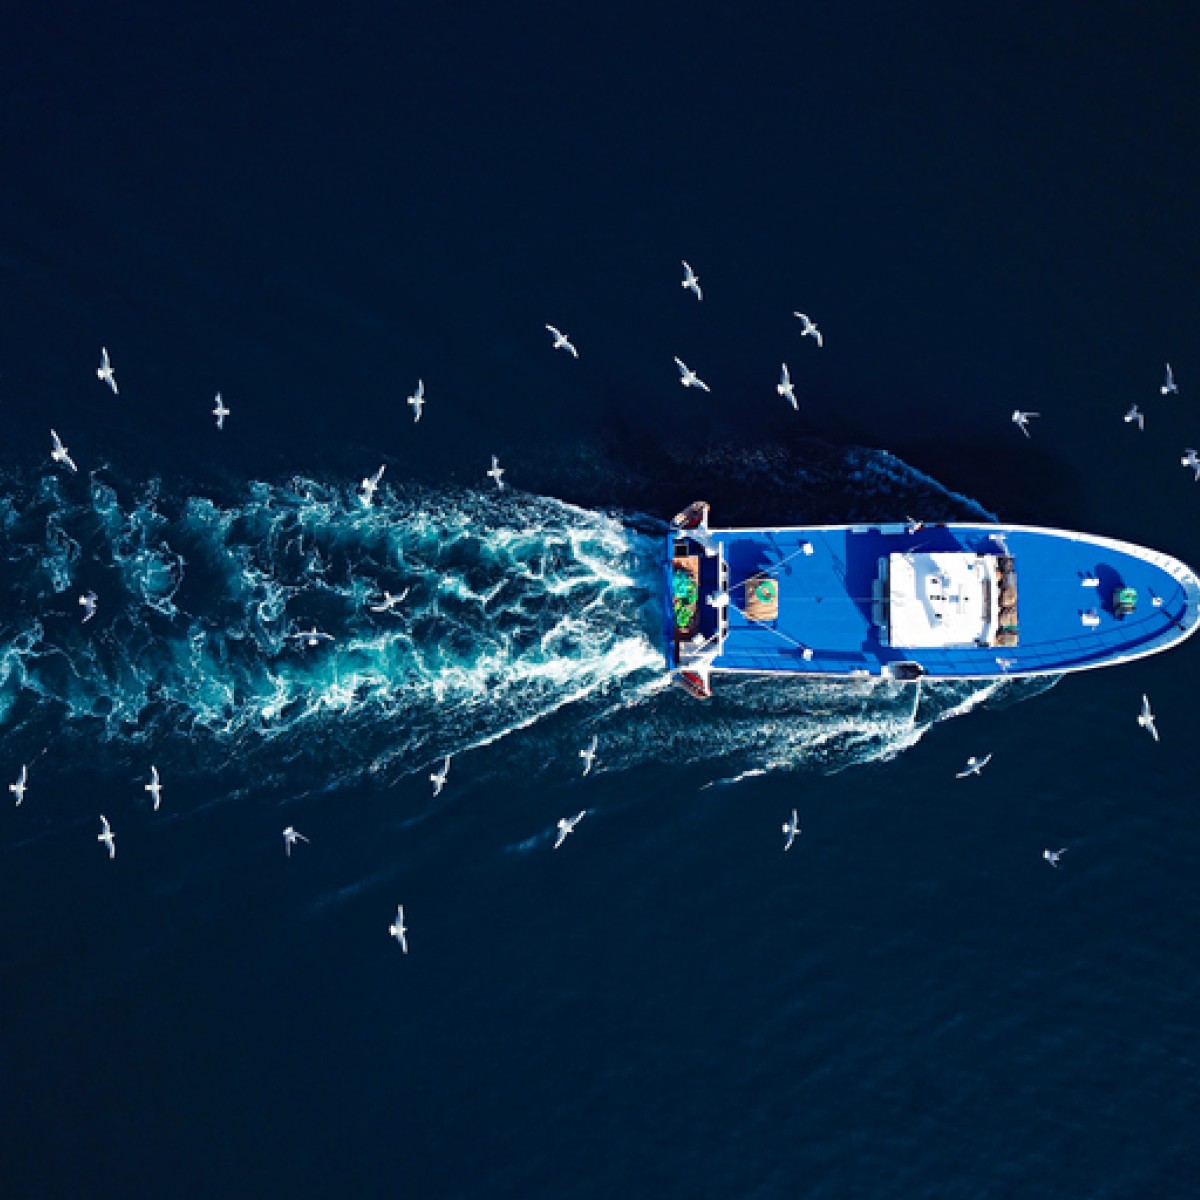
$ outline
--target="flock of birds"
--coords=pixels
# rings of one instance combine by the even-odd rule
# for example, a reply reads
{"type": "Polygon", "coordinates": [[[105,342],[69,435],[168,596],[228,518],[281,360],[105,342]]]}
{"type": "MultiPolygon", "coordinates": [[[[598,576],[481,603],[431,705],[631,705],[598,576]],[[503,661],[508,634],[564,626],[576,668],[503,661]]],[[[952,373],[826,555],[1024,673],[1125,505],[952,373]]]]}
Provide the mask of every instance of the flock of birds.
{"type": "MultiPolygon", "coordinates": [[[[1139,726],[1148,732],[1156,743],[1160,740],[1155,718],[1147,695],[1143,693],[1140,711],[1136,719],[1139,726]]],[[[970,756],[962,769],[955,774],[958,779],[981,775],[982,771],[992,759],[993,755],[989,753],[984,756],[970,756]]],[[[1068,847],[1063,847],[1057,850],[1044,849],[1041,856],[1049,865],[1057,869],[1062,855],[1067,852],[1068,847]]]]}
{"type": "MultiPolygon", "coordinates": [[[[360,482],[357,495],[363,507],[371,507],[387,467],[383,465],[360,482]]],[[[51,428],[51,460],[75,473],[79,470],[58,433],[51,428]]],[[[559,849],[589,811],[585,809],[573,816],[558,819],[553,849],[559,849]]],[[[102,346],[97,376],[116,395],[120,394],[114,368],[107,348],[102,346]]],[[[674,358],[682,386],[710,392],[708,384],[678,356],[674,358]]],[[[776,392],[798,412],[799,406],[787,362],[783,362],[776,392]]],[[[563,350],[577,360],[580,354],[568,335],[548,322],[545,327],[552,337],[552,350],[563,350]]],[[[368,606],[371,613],[393,613],[409,594],[408,588],[396,596],[385,590],[379,603],[368,606]]],[[[405,401],[412,410],[414,423],[420,423],[426,403],[424,379],[418,379],[416,389],[405,401]]],[[[449,754],[429,777],[435,798],[441,794],[448,780],[452,758],[449,754]]],[[[399,905],[394,923],[389,926],[389,933],[407,954],[408,944],[403,905],[399,905]]],[[[801,323],[801,337],[813,337],[818,347],[823,347],[823,333],[807,314],[797,311],[793,314],[801,323]]],[[[315,627],[289,634],[311,648],[334,637],[315,627]]],[[[105,846],[110,859],[116,858],[115,834],[107,817],[100,815],[102,829],[96,839],[105,846]]],[[[28,764],[23,765],[16,781],[7,785],[18,807],[24,801],[28,782],[28,764]]],[[[681,260],[684,272],[681,286],[703,300],[699,278],[687,260],[681,260]]],[[[152,765],[150,781],[143,786],[158,812],[162,797],[162,785],[157,767],[152,765]]],[[[1146,695],[1137,722],[1158,741],[1159,734],[1146,695]]],[[[782,826],[787,852],[801,831],[796,809],[782,826]]],[[[993,756],[970,757],[957,779],[980,774],[993,756]]],[[[1029,421],[1040,416],[1038,412],[1017,409],[1010,418],[1026,437],[1030,437],[1029,421]]],[[[212,412],[218,430],[223,430],[231,411],[218,391],[212,412]]],[[[584,761],[583,776],[590,774],[596,759],[599,738],[593,737],[589,745],[578,752],[584,761]]],[[[287,857],[297,843],[309,844],[309,839],[290,825],[282,833],[287,857]]],[[[98,599],[94,591],[78,597],[84,611],[83,624],[95,617],[98,599]]],[[[502,492],[504,470],[495,454],[486,474],[502,492]]],[[[1189,447],[1180,462],[1193,469],[1200,482],[1200,454],[1189,447]]],[[[1179,393],[1169,362],[1160,391],[1163,395],[1179,393]]],[[[1144,415],[1135,403],[1123,418],[1144,431],[1144,415]]],[[[1056,869],[1065,848],[1043,850],[1043,858],[1056,869]]]]}
{"type": "MultiPolygon", "coordinates": [[[[1029,427],[1029,421],[1040,416],[1039,412],[1016,409],[1012,412],[1010,420],[1027,438],[1032,436],[1029,427]]],[[[1200,482],[1200,456],[1194,448],[1187,448],[1180,460],[1182,465],[1193,470],[1195,480],[1200,482]]],[[[1179,391],[1172,368],[1169,362],[1165,364],[1164,380],[1159,389],[1161,395],[1178,395],[1179,391]]],[[[1124,423],[1135,425],[1140,432],[1145,430],[1145,415],[1135,402],[1123,416],[1124,423]]]]}

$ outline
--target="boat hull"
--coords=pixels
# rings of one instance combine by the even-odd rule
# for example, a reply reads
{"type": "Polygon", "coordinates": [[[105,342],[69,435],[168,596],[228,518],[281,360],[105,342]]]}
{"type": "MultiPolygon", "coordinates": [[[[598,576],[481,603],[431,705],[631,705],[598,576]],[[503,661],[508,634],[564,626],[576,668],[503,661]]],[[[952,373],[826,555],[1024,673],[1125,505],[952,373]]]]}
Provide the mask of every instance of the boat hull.
{"type": "Polygon", "coordinates": [[[1192,634],[1200,622],[1200,576],[1172,556],[1114,539],[1049,528],[970,524],[908,524],[846,525],[744,529],[673,529],[667,539],[667,596],[684,557],[697,579],[698,628],[681,631],[669,602],[664,613],[669,659],[676,672],[894,679],[979,679],[1063,674],[1129,662],[1171,648],[1192,634]]]}

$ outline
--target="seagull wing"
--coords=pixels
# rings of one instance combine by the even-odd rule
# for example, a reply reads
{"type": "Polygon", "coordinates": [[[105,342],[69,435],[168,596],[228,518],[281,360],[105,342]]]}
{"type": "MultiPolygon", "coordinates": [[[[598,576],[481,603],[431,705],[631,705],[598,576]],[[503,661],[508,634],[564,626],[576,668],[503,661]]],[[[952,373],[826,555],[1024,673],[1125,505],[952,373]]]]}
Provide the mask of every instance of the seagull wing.
{"type": "Polygon", "coordinates": [[[678,368],[682,375],[688,375],[689,370],[685,363],[679,358],[675,356],[674,360],[678,368]]]}
{"type": "Polygon", "coordinates": [[[546,324],[545,327],[557,339],[562,339],[564,335],[557,328],[550,324],[546,324]]]}

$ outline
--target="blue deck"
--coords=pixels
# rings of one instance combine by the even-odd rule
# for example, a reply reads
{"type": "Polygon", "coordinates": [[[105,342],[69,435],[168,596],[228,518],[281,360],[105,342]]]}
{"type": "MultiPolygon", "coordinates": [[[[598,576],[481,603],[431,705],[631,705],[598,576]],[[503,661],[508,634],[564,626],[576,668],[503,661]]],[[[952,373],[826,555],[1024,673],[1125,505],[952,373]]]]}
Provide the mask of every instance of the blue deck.
{"type": "MultiPolygon", "coordinates": [[[[711,530],[728,563],[728,634],[712,670],[823,675],[889,675],[901,664],[916,664],[931,677],[956,678],[1065,672],[1110,664],[1166,649],[1193,632],[1200,618],[1200,579],[1178,560],[1127,543],[1056,530],[980,524],[927,526],[911,532],[905,525],[812,527],[768,530],[711,530]],[[1015,559],[1019,588],[1019,645],[901,648],[884,645],[872,617],[872,587],[882,556],[904,551],[932,552],[955,551],[1010,555],[1015,559]],[[778,582],[778,619],[752,622],[743,610],[745,579],[769,571],[778,582]],[[1135,587],[1139,596],[1135,612],[1118,619],[1111,602],[1117,587],[1135,587]],[[1080,618],[1093,612],[1099,623],[1089,628],[1080,618]],[[1099,586],[1083,585],[1091,577],[1099,586]]],[[[715,631],[717,609],[702,609],[705,634],[715,631]]],[[[668,540],[668,560],[678,536],[668,540]]]]}

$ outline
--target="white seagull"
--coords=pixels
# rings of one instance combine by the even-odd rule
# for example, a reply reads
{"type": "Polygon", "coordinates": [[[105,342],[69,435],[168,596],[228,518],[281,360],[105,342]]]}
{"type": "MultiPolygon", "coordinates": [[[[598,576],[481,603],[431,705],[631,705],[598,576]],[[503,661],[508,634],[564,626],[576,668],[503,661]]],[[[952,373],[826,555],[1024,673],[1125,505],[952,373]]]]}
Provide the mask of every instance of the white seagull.
{"type": "Polygon", "coordinates": [[[154,811],[158,811],[160,804],[162,787],[156,765],[152,765],[151,770],[151,782],[143,786],[145,790],[152,795],[154,811]]]}
{"type": "Polygon", "coordinates": [[[414,424],[420,421],[423,409],[425,404],[423,380],[419,379],[416,391],[411,395],[407,397],[407,403],[414,409],[414,424]]]}
{"type": "Polygon", "coordinates": [[[15,806],[20,806],[23,801],[25,795],[27,783],[27,766],[23,764],[20,773],[16,781],[8,785],[8,789],[15,797],[15,806]]]}
{"type": "Polygon", "coordinates": [[[439,796],[447,781],[452,756],[448,755],[444,759],[440,772],[432,773],[429,777],[433,785],[433,797],[439,796]]]}
{"type": "Polygon", "coordinates": [[[1178,388],[1176,384],[1171,366],[1168,362],[1165,366],[1165,379],[1164,383],[1160,388],[1161,394],[1178,393],[1178,388]]]}
{"type": "Polygon", "coordinates": [[[798,403],[794,390],[787,364],[783,363],[781,367],[780,381],[776,388],[778,394],[788,400],[794,409],[798,411],[798,403]]]}
{"type": "Polygon", "coordinates": [[[309,647],[315,647],[323,641],[334,641],[334,636],[328,633],[321,631],[314,624],[312,628],[291,633],[287,636],[303,640],[304,644],[309,647]]]}
{"type": "Polygon", "coordinates": [[[389,935],[397,941],[404,953],[408,954],[407,929],[404,923],[404,912],[403,905],[398,905],[397,914],[394,923],[389,926],[389,935]]]}
{"type": "Polygon", "coordinates": [[[569,340],[568,336],[552,325],[546,323],[545,327],[552,335],[554,339],[553,344],[553,349],[562,349],[568,351],[574,358],[578,359],[578,353],[576,349],[569,340]]]}
{"type": "Polygon", "coordinates": [[[1137,718],[1137,723],[1148,731],[1155,741],[1159,742],[1159,734],[1156,727],[1155,718],[1151,710],[1147,695],[1143,694],[1141,710],[1137,718]]]}
{"type": "Polygon", "coordinates": [[[710,391],[709,387],[679,358],[675,356],[674,360],[680,372],[681,377],[680,381],[683,386],[688,387],[695,387],[704,390],[706,393],[710,391]]]}
{"type": "Polygon", "coordinates": [[[87,623],[96,615],[98,597],[94,591],[90,591],[78,597],[78,602],[84,609],[84,615],[81,620],[81,623],[87,623]]]}
{"type": "Polygon", "coordinates": [[[223,429],[225,418],[230,414],[230,410],[224,405],[220,391],[215,395],[215,406],[212,412],[216,419],[216,425],[219,431],[223,429]]]}
{"type": "Polygon", "coordinates": [[[1144,431],[1144,415],[1135,403],[1124,416],[1125,423],[1135,423],[1140,431],[1144,431]]]}
{"type": "Polygon", "coordinates": [[[369,508],[373,501],[374,495],[380,483],[387,465],[383,465],[372,475],[365,478],[361,481],[359,496],[363,507],[369,508]]]}
{"type": "Polygon", "coordinates": [[[805,314],[800,312],[794,312],[794,315],[803,323],[802,336],[810,336],[814,337],[819,347],[823,347],[823,337],[815,323],[805,314]]]}
{"type": "Polygon", "coordinates": [[[387,590],[383,590],[383,599],[379,604],[369,605],[369,611],[377,613],[391,612],[406,599],[412,588],[405,588],[400,594],[394,595],[387,590]]]}
{"type": "Polygon", "coordinates": [[[956,774],[956,778],[964,778],[970,775],[980,775],[982,770],[991,759],[993,754],[989,753],[982,758],[975,756],[970,756],[963,770],[956,774]]]}
{"type": "Polygon", "coordinates": [[[308,844],[310,840],[305,836],[297,831],[294,827],[289,826],[284,830],[282,835],[285,841],[285,851],[287,856],[290,857],[290,852],[292,847],[298,840],[308,844]]]}
{"type": "Polygon", "coordinates": [[[1046,848],[1043,852],[1043,858],[1053,867],[1057,869],[1059,865],[1059,860],[1062,854],[1067,852],[1067,846],[1054,851],[1046,848]]]}
{"type": "Polygon", "coordinates": [[[114,394],[118,394],[118,387],[107,349],[102,346],[102,361],[100,366],[96,372],[98,378],[109,386],[114,394]]]}
{"type": "Polygon", "coordinates": [[[490,470],[486,473],[489,477],[493,478],[497,486],[498,490],[503,490],[504,486],[502,479],[504,469],[499,465],[499,461],[497,455],[492,455],[492,465],[490,470]]]}
{"type": "Polygon", "coordinates": [[[110,859],[115,858],[115,835],[112,831],[108,819],[102,814],[100,818],[104,830],[97,836],[97,840],[107,846],[108,852],[110,859]]]}
{"type": "Polygon", "coordinates": [[[1011,416],[1012,421],[1023,433],[1027,437],[1031,437],[1027,423],[1029,419],[1039,417],[1041,413],[1030,411],[1014,410],[1011,416]]]}
{"type": "Polygon", "coordinates": [[[801,832],[798,822],[797,810],[793,808],[790,820],[785,822],[782,826],[782,831],[786,837],[784,849],[786,853],[791,848],[796,836],[801,832]]]}
{"type": "Polygon", "coordinates": [[[62,442],[55,430],[51,429],[51,434],[53,445],[51,456],[52,460],[68,467],[73,472],[77,472],[78,468],[70,456],[68,450],[62,442]]]}
{"type": "Polygon", "coordinates": [[[681,260],[685,273],[681,286],[686,289],[691,290],[696,296],[698,301],[703,299],[698,277],[686,260],[681,260]]]}
{"type": "Polygon", "coordinates": [[[587,776],[590,772],[593,766],[596,755],[598,743],[598,736],[594,736],[588,748],[579,751],[579,755],[584,761],[584,766],[583,775],[587,776]]]}
{"type": "Polygon", "coordinates": [[[557,823],[558,834],[553,849],[557,850],[585,816],[587,810],[581,810],[576,816],[569,818],[561,818],[557,823]]]}
{"type": "Polygon", "coordinates": [[[1200,482],[1200,460],[1195,449],[1189,448],[1185,450],[1185,455],[1180,459],[1181,464],[1194,470],[1196,480],[1200,482]]]}

